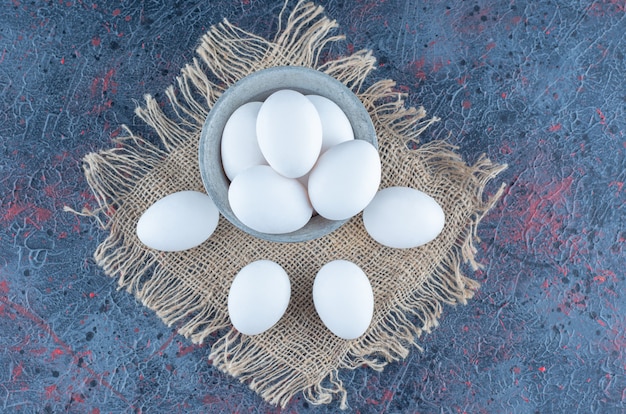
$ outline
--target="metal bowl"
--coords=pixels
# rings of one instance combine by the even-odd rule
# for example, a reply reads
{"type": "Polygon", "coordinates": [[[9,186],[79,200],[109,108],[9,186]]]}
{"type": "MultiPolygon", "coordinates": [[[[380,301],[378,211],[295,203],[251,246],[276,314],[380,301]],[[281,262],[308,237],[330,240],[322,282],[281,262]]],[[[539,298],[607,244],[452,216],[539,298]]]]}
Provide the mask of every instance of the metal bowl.
{"type": "Polygon", "coordinates": [[[350,122],[356,139],[365,140],[378,148],[376,133],[369,115],[362,103],[352,91],[336,79],[319,71],[303,67],[284,66],[257,71],[232,85],[217,100],[206,119],[202,129],[199,145],[199,165],[204,187],[222,215],[235,226],[249,234],[262,239],[277,242],[302,242],[318,238],[328,234],[343,225],[347,220],[328,220],[318,215],[314,216],[304,227],[294,232],[281,234],[269,234],[256,231],[243,224],[234,214],[228,202],[228,190],[230,183],[223,169],[221,159],[221,139],[224,126],[233,112],[245,103],[253,101],[263,101],[270,95],[278,90],[289,89],[305,94],[314,94],[323,96],[333,101],[343,110],[350,122]]]}

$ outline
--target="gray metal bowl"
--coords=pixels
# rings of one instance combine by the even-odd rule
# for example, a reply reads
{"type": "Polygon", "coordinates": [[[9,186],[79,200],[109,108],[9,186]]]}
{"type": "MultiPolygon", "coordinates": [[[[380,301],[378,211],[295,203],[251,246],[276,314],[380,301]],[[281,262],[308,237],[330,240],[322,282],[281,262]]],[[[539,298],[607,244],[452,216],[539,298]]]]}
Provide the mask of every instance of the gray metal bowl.
{"type": "Polygon", "coordinates": [[[263,101],[274,92],[284,89],[295,90],[304,94],[316,94],[332,100],[345,112],[352,126],[355,138],[369,142],[378,148],[376,133],[369,115],[362,103],[354,93],[339,81],[319,71],[303,67],[283,66],[258,71],[237,82],[225,91],[216,102],[206,119],[202,129],[199,145],[199,165],[203,183],[208,194],[213,200],[221,214],[235,226],[256,237],[274,242],[300,242],[315,239],[330,233],[344,224],[347,220],[328,220],[316,214],[304,227],[294,232],[282,234],[267,234],[256,231],[244,225],[234,214],[228,202],[228,190],[230,182],[223,169],[221,159],[221,139],[224,126],[233,112],[245,103],[253,101],[263,101]]]}

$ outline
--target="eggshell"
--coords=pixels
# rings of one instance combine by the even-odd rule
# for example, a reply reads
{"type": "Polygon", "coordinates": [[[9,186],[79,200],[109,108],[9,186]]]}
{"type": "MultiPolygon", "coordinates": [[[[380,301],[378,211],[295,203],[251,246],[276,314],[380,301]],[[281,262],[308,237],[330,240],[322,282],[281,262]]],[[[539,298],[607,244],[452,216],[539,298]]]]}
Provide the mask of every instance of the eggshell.
{"type": "Polygon", "coordinates": [[[283,176],[290,178],[296,178],[304,175],[310,171],[319,156],[322,143],[322,127],[320,118],[312,102],[301,93],[291,90],[280,90],[269,96],[264,102],[259,111],[256,124],[258,141],[261,151],[270,166],[283,176]]]}
{"type": "Polygon", "coordinates": [[[289,277],[283,268],[275,262],[267,260],[260,260],[251,263],[241,269],[232,282],[228,297],[228,313],[233,326],[240,332],[247,335],[257,335],[267,330],[276,324],[285,312],[289,303],[291,291],[289,277]]]}
{"type": "Polygon", "coordinates": [[[432,197],[418,190],[406,187],[389,187],[378,192],[372,201],[363,212],[363,223],[368,233],[373,239],[386,246],[396,248],[409,248],[421,246],[435,239],[441,232],[445,223],[445,216],[442,208],[432,197]]]}
{"type": "Polygon", "coordinates": [[[346,115],[336,103],[325,97],[317,95],[307,95],[306,97],[313,103],[320,117],[322,125],[322,145],[320,155],[333,146],[346,141],[355,139],[352,127],[349,120],[346,115]]]}
{"type": "Polygon", "coordinates": [[[364,209],[376,194],[381,180],[381,165],[378,152],[374,146],[364,140],[350,140],[334,146],[321,155],[315,167],[310,174],[308,184],[308,194],[314,209],[322,216],[331,220],[341,220],[350,218],[364,209]]]}
{"type": "Polygon", "coordinates": [[[219,218],[219,213],[215,205],[209,196],[203,193],[195,191],[181,191],[169,195],[157,201],[146,210],[138,220],[136,230],[137,236],[143,244],[151,248],[163,251],[180,251],[190,249],[199,245],[209,238],[213,233],[217,226],[219,218]]]}
{"type": "Polygon", "coordinates": [[[246,169],[258,165],[268,165],[259,147],[256,132],[256,126],[257,116],[263,102],[248,102],[235,110],[226,123],[222,134],[221,145],[221,158],[224,171],[228,179],[232,181],[237,174],[246,169]]]}
{"type": "Polygon", "coordinates": [[[312,214],[312,208],[307,196],[306,190],[298,180],[281,176],[269,166],[262,165],[250,168],[237,175],[230,185],[228,193],[229,204],[235,215],[242,223],[252,229],[263,233],[274,234],[288,233],[302,228],[309,220],[312,214]]]}
{"type": "Polygon", "coordinates": [[[313,283],[313,299],[315,308],[321,320],[330,331],[342,339],[351,340],[359,337],[365,333],[369,326],[373,317],[374,301],[374,295],[368,278],[359,266],[347,260],[336,260],[328,263],[319,270],[313,283]]]}

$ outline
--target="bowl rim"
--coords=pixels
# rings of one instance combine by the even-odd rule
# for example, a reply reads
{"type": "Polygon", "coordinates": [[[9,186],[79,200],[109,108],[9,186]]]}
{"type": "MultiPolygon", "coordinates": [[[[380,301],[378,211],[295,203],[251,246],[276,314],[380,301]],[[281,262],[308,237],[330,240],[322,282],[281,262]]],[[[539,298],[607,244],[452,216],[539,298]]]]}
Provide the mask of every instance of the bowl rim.
{"type": "Polygon", "coordinates": [[[330,75],[314,69],[301,66],[278,66],[257,71],[241,79],[226,89],[216,101],[207,116],[201,130],[198,153],[199,167],[204,187],[221,214],[233,225],[252,236],[269,241],[289,243],[308,241],[322,237],[339,228],[349,220],[329,220],[317,215],[312,217],[305,226],[293,232],[278,234],[263,233],[250,228],[244,224],[235,216],[228,202],[228,188],[230,183],[222,167],[221,160],[221,138],[224,127],[231,114],[243,104],[252,101],[263,101],[273,92],[284,89],[292,89],[304,94],[313,94],[323,96],[335,102],[344,112],[350,121],[356,139],[366,140],[378,150],[378,143],[373,123],[367,110],[359,98],[345,85],[330,75]]]}

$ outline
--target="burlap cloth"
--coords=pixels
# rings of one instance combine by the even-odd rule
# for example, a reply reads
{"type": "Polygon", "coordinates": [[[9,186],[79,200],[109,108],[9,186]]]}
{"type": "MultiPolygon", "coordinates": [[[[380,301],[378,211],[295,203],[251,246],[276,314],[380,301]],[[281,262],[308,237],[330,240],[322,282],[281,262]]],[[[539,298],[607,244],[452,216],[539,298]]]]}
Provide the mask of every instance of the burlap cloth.
{"type": "Polygon", "coordinates": [[[209,358],[215,366],[244,382],[268,402],[284,406],[299,391],[314,404],[330,403],[337,393],[342,408],[347,407],[347,396],[338,371],[366,366],[380,371],[388,362],[405,358],[421,334],[436,326],[444,304],[466,303],[479,284],[462,274],[461,265],[464,261],[476,268],[474,241],[478,222],[497,199],[503,188],[488,200],[483,200],[483,188],[503,168],[482,157],[472,166],[465,164],[451,145],[439,140],[408,149],[406,143],[415,139],[434,119],[426,119],[425,110],[404,107],[403,95],[394,90],[394,81],[382,80],[364,89],[364,80],[376,65],[370,51],[360,51],[345,57],[323,62],[325,45],[344,37],[330,34],[337,24],[324,16],[322,8],[300,2],[289,12],[280,13],[278,35],[271,41],[249,33],[225,21],[205,33],[197,50],[198,58],[183,68],[176,85],[166,89],[167,104],[164,109],[150,95],[136,112],[161,139],[156,146],[127,129],[112,149],[85,156],[84,173],[100,207],[92,212],[110,233],[94,254],[98,264],[168,325],[175,325],[179,333],[199,344],[212,334],[216,337],[209,358]],[[408,249],[384,248],[366,234],[360,214],[328,236],[305,243],[286,244],[269,242],[251,237],[221,218],[215,234],[198,248],[176,253],[164,253],[145,248],[134,233],[138,217],[154,202],[171,193],[184,190],[204,191],[198,164],[198,145],[201,127],[214,102],[228,86],[256,70],[283,65],[297,65],[315,68],[340,80],[357,94],[371,115],[378,136],[382,166],[382,186],[409,186],[431,195],[444,207],[446,225],[439,237],[423,247],[408,249]],[[369,277],[375,297],[374,318],[365,336],[348,342],[331,334],[317,316],[312,300],[312,282],[321,265],[336,259],[347,259],[359,265],[369,277]],[[252,337],[241,335],[231,326],[227,312],[227,296],[232,279],[242,267],[258,259],[274,260],[286,269],[292,284],[292,297],[287,311],[278,324],[263,334],[252,337]]]}

